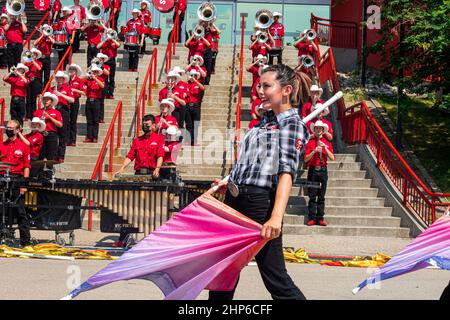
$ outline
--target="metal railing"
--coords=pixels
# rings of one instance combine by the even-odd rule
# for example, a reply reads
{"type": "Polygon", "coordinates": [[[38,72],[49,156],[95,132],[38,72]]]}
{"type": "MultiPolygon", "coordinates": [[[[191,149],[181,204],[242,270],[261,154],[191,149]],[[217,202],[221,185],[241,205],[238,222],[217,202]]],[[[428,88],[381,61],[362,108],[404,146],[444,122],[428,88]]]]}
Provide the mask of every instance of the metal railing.
{"type": "Polygon", "coordinates": [[[167,74],[171,68],[172,62],[172,56],[175,55],[176,51],[176,45],[178,41],[179,37],[178,31],[179,25],[179,15],[177,15],[174,22],[169,40],[166,51],[165,56],[165,73],[167,74]]]}
{"type": "Polygon", "coordinates": [[[235,134],[234,155],[235,153],[234,161],[237,162],[239,150],[240,142],[241,117],[242,99],[243,72],[244,56],[244,40],[245,20],[245,16],[242,16],[241,25],[241,38],[240,51],[239,68],[239,72],[238,99],[236,109],[236,129],[235,134]]]}
{"type": "Polygon", "coordinates": [[[358,25],[356,22],[346,21],[334,20],[323,18],[318,17],[311,13],[310,23],[312,28],[316,30],[318,39],[320,44],[338,48],[352,48],[356,49],[358,45],[358,25]]]}
{"type": "Polygon", "coordinates": [[[0,98],[0,106],[1,110],[0,121],[0,142],[3,143],[3,138],[5,123],[5,109],[6,105],[5,100],[4,98],[0,98]]]}
{"type": "Polygon", "coordinates": [[[108,172],[111,173],[113,172],[113,163],[115,152],[117,152],[121,146],[122,130],[122,124],[123,106],[122,101],[119,101],[117,105],[106,135],[100,152],[95,166],[91,178],[93,180],[102,180],[102,175],[103,171],[102,167],[106,153],[106,149],[109,141],[109,163],[108,172]],[[114,141],[115,139],[114,134],[116,123],[117,121],[117,139],[116,146],[114,149],[114,141]]]}
{"type": "Polygon", "coordinates": [[[38,23],[33,30],[29,35],[25,41],[23,42],[23,46],[28,48],[29,50],[31,45],[31,40],[32,38],[39,29],[46,19],[49,21],[50,17],[50,11],[47,11],[45,14],[38,23]]]}

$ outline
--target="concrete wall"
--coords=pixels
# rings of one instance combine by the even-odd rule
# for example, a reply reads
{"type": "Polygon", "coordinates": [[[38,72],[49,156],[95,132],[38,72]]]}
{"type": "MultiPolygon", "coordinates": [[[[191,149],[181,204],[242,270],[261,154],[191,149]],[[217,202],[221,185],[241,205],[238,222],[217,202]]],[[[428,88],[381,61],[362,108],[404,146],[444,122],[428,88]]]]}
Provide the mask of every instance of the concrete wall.
{"type": "Polygon", "coordinates": [[[358,64],[358,53],[356,49],[336,48],[332,48],[337,71],[340,72],[350,72],[356,69],[358,64]]]}

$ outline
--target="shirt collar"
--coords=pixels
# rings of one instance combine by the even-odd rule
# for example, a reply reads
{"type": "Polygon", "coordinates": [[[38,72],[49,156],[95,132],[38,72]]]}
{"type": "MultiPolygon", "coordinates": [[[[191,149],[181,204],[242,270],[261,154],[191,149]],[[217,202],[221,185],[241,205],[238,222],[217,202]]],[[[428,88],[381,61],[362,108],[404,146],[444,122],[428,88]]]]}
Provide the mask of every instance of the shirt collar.
{"type": "Polygon", "coordinates": [[[281,113],[276,116],[278,122],[282,121],[284,119],[295,115],[298,114],[296,108],[290,108],[290,109],[285,111],[281,113]]]}

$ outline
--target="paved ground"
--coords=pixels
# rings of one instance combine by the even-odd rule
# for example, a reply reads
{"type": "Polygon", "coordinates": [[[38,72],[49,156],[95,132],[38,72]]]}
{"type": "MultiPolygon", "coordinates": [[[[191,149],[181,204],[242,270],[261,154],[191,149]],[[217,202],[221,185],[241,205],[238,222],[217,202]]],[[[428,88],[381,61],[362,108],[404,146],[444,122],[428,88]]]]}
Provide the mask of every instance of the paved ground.
{"type": "MultiPolygon", "coordinates": [[[[308,299],[438,299],[450,278],[450,273],[441,270],[427,269],[382,282],[379,289],[365,289],[355,296],[350,291],[369,275],[366,269],[297,264],[289,263],[288,268],[289,273],[308,299]]],[[[74,262],[31,259],[0,259],[0,299],[59,299],[68,293],[75,279],[83,281],[108,264],[108,261],[88,261],[78,260],[74,262]]],[[[410,242],[408,239],[353,237],[302,236],[286,235],[283,245],[306,249],[308,253],[342,255],[374,255],[377,251],[391,255],[395,254],[410,242]]],[[[134,280],[126,282],[115,283],[81,295],[76,299],[160,299],[164,297],[157,287],[148,281],[134,280]]],[[[270,299],[270,296],[265,289],[256,266],[252,264],[243,270],[241,279],[236,295],[236,299],[270,299]]],[[[106,234],[76,230],[76,245],[87,245],[110,246],[118,236],[114,234],[106,234]]],[[[33,231],[32,235],[38,239],[54,239],[54,232],[33,231]]],[[[207,295],[204,291],[198,299],[206,299],[207,295]]]]}

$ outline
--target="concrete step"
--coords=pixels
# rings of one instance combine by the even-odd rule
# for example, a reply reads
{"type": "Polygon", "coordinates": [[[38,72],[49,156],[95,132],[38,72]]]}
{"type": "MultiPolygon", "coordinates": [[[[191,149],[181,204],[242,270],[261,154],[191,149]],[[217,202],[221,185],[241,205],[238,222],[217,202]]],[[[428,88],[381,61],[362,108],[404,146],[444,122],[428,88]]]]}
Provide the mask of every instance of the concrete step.
{"type": "Polygon", "coordinates": [[[403,238],[409,238],[409,228],[387,227],[362,227],[331,225],[326,227],[318,226],[314,226],[310,227],[306,226],[293,225],[285,224],[283,227],[283,234],[308,235],[314,235],[347,236],[360,237],[358,236],[371,237],[403,238]]]}
{"type": "MultiPolygon", "coordinates": [[[[338,197],[377,197],[378,193],[378,189],[376,188],[346,188],[336,187],[332,188],[327,186],[326,194],[327,196],[338,197]]],[[[294,191],[294,189],[291,193],[292,196],[296,196],[300,195],[307,196],[308,194],[307,189],[306,191],[303,187],[303,192],[299,194],[299,193],[294,191]]]]}
{"type": "MultiPolygon", "coordinates": [[[[370,188],[371,184],[371,180],[369,179],[354,179],[348,178],[344,179],[336,178],[330,179],[329,177],[327,185],[327,188],[339,187],[354,188],[370,188]]],[[[299,190],[297,189],[299,188],[295,187],[292,189],[299,190]]]]}
{"type": "MultiPolygon", "coordinates": [[[[384,198],[368,197],[350,197],[346,198],[330,196],[327,195],[325,201],[327,205],[332,206],[375,206],[380,207],[384,206],[385,200],[384,198]]],[[[305,197],[290,197],[288,201],[288,205],[306,205],[307,201],[305,197]]]]}
{"type": "MultiPolygon", "coordinates": [[[[396,217],[378,217],[356,216],[340,216],[327,214],[323,217],[329,226],[348,226],[363,227],[367,226],[374,227],[400,227],[401,219],[396,217]]],[[[289,214],[284,216],[284,220],[283,223],[287,225],[305,225],[308,220],[308,216],[304,216],[290,215],[289,214]]]]}
{"type": "MultiPolygon", "coordinates": [[[[361,170],[328,170],[328,177],[331,178],[358,178],[362,179],[366,177],[366,172],[361,170]]],[[[307,172],[304,172],[301,177],[306,179],[307,177],[307,172]]]]}
{"type": "MultiPolygon", "coordinates": [[[[326,203],[325,207],[325,211],[326,215],[352,216],[374,216],[378,217],[387,216],[391,216],[392,212],[392,208],[388,207],[362,206],[332,206],[326,203]]],[[[308,209],[307,205],[288,205],[286,209],[286,214],[297,215],[308,215],[308,209]]]]}

